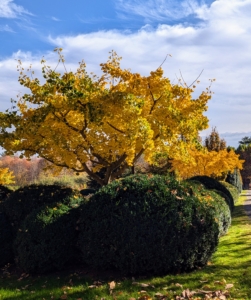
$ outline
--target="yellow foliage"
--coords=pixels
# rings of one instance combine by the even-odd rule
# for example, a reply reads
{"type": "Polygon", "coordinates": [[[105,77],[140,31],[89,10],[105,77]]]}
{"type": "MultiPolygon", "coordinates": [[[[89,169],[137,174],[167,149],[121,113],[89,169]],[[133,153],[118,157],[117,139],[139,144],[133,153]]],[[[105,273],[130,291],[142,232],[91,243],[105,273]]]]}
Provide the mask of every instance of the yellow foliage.
{"type": "Polygon", "coordinates": [[[190,147],[185,151],[177,153],[174,156],[172,160],[172,170],[175,171],[178,176],[183,179],[189,178],[197,175],[216,176],[220,176],[226,172],[233,172],[235,168],[242,169],[242,165],[245,160],[240,160],[238,155],[232,150],[229,153],[226,149],[218,151],[208,151],[206,147],[199,150],[194,147],[190,147]]]}
{"type": "Polygon", "coordinates": [[[3,185],[15,183],[13,172],[9,171],[9,169],[7,168],[0,168],[0,185],[3,185]]]}
{"type": "MultiPolygon", "coordinates": [[[[66,167],[78,172],[86,172],[101,184],[106,184],[117,174],[118,168],[133,165],[144,152],[145,159],[151,162],[155,152],[175,153],[182,146],[183,140],[192,145],[200,130],[208,128],[208,118],[202,114],[207,110],[207,103],[211,96],[210,89],[203,91],[197,99],[191,98],[194,90],[186,86],[171,83],[169,79],[164,77],[162,68],[150,72],[150,76],[143,76],[138,73],[133,73],[129,70],[121,69],[120,62],[121,58],[113,51],[107,62],[101,65],[103,75],[99,78],[95,75],[89,76],[85,69],[85,64],[81,63],[76,73],[67,72],[62,75],[53,70],[42,61],[42,71],[46,82],[42,83],[36,78],[30,78],[25,72],[20,62],[20,73],[19,82],[30,90],[30,94],[23,95],[16,104],[19,110],[8,113],[0,113],[0,125],[4,134],[0,135],[0,145],[6,149],[8,155],[20,151],[26,158],[36,154],[61,167],[66,167]],[[109,174],[102,180],[96,176],[94,172],[105,166],[109,174]],[[93,171],[88,162],[94,162],[97,167],[93,171]],[[13,132],[9,132],[8,127],[16,128],[13,132]]],[[[60,61],[64,63],[64,59],[61,53],[61,49],[57,49],[60,61]]]]}

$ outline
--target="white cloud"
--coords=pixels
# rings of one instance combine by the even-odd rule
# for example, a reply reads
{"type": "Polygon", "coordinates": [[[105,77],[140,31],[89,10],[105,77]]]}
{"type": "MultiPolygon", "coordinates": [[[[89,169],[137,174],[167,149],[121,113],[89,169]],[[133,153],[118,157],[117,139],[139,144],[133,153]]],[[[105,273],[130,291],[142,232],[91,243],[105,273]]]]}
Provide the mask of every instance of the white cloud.
{"type": "Polygon", "coordinates": [[[0,31],[13,32],[15,31],[7,24],[3,26],[0,26],[0,31]]]}
{"type": "Polygon", "coordinates": [[[57,22],[61,20],[55,17],[51,17],[52,20],[57,22]]]}
{"type": "Polygon", "coordinates": [[[188,0],[179,1],[175,0],[116,0],[117,9],[121,12],[127,14],[132,14],[140,16],[147,20],[162,21],[173,20],[177,20],[188,16],[193,14],[200,18],[204,19],[208,18],[208,8],[204,1],[188,0]]]}
{"type": "MultiPolygon", "coordinates": [[[[48,37],[49,41],[52,45],[52,49],[56,46],[63,47],[65,56],[67,69],[72,71],[76,70],[77,62],[85,59],[88,71],[93,71],[99,74],[100,70],[99,63],[107,61],[108,52],[114,49],[123,59],[121,63],[123,68],[130,68],[134,72],[139,72],[146,75],[161,64],[168,53],[173,57],[168,57],[163,66],[166,76],[170,78],[172,82],[177,82],[176,75],[179,76],[179,69],[189,85],[198,75],[204,69],[200,79],[201,83],[195,96],[209,85],[208,79],[217,78],[212,87],[214,92],[213,99],[208,102],[209,108],[206,114],[210,120],[210,127],[216,126],[220,134],[229,133],[225,138],[228,142],[235,146],[241,138],[238,134],[246,136],[245,132],[251,131],[251,55],[251,0],[217,0],[203,12],[206,21],[199,26],[193,27],[180,24],[172,26],[163,24],[155,28],[149,25],[144,26],[137,32],[124,32],[115,30],[95,32],[73,36],[66,36],[48,37]]],[[[14,97],[17,91],[21,90],[16,77],[14,56],[5,60],[0,61],[0,80],[1,84],[0,97],[0,110],[6,106],[7,98],[14,97]]],[[[24,62],[32,62],[35,70],[41,70],[39,62],[43,54],[35,55],[19,52],[15,57],[21,57],[24,62]]],[[[56,66],[56,57],[51,53],[43,53],[47,58],[49,65],[56,66]]]]}
{"type": "Polygon", "coordinates": [[[14,3],[13,4],[13,0],[0,0],[0,18],[16,18],[20,16],[20,15],[27,14],[31,15],[31,13],[29,12],[21,6],[14,3]]]}

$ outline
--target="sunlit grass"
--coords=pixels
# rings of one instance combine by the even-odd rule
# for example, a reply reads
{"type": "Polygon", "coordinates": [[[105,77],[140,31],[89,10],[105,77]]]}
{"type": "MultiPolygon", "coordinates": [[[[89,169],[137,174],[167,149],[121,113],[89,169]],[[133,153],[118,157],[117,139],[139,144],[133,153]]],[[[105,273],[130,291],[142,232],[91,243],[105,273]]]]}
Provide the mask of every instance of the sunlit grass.
{"type": "MultiPolygon", "coordinates": [[[[186,288],[192,291],[196,291],[200,290],[207,291],[225,290],[227,284],[233,284],[233,287],[228,289],[232,299],[251,299],[251,224],[249,219],[245,214],[243,207],[243,203],[246,199],[245,192],[240,197],[233,214],[232,225],[227,235],[220,239],[220,243],[216,252],[213,256],[209,264],[204,268],[190,273],[184,274],[170,275],[162,277],[134,278],[138,283],[146,283],[149,285],[141,286],[132,282],[132,278],[127,278],[122,280],[115,277],[105,278],[101,276],[93,275],[88,278],[84,272],[78,272],[74,274],[63,272],[48,276],[34,277],[28,276],[27,278],[5,273],[0,280],[0,299],[18,300],[31,299],[78,299],[87,300],[102,299],[111,300],[109,299],[126,300],[132,298],[144,300],[151,299],[156,299],[156,293],[160,293],[167,296],[162,299],[175,299],[176,295],[180,295],[186,288]],[[111,291],[108,283],[114,280],[116,283],[115,289],[111,291]],[[98,284],[93,281],[101,281],[98,284]],[[141,297],[145,294],[145,298],[141,297]]],[[[197,295],[203,299],[203,294],[197,295]]]]}

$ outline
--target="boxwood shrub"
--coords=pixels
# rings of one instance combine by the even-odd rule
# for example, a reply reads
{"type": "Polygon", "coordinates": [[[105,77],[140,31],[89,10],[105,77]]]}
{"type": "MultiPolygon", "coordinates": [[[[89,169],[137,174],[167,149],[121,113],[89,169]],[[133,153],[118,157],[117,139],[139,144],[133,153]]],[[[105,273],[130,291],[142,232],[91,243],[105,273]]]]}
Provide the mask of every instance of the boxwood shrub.
{"type": "Polygon", "coordinates": [[[226,187],[231,194],[234,200],[234,202],[235,204],[238,200],[239,196],[239,192],[236,186],[233,185],[229,183],[224,181],[220,181],[220,183],[226,187]]]}
{"type": "Polygon", "coordinates": [[[220,191],[214,190],[210,190],[206,189],[204,185],[197,181],[192,180],[188,180],[187,182],[192,190],[195,196],[199,198],[203,201],[208,201],[208,203],[213,206],[212,207],[215,211],[215,217],[218,221],[219,225],[219,236],[222,236],[226,234],[228,230],[231,225],[231,212],[225,200],[225,194],[220,191]]]}
{"type": "Polygon", "coordinates": [[[241,174],[239,169],[235,169],[233,172],[228,174],[226,179],[226,183],[227,182],[233,185],[237,188],[238,192],[241,193],[242,191],[243,182],[242,179],[241,174]]]}
{"type": "Polygon", "coordinates": [[[83,262],[91,266],[101,269],[118,269],[124,274],[160,274],[190,270],[197,267],[205,265],[215,250],[218,243],[219,226],[215,216],[215,209],[206,201],[202,201],[194,195],[189,186],[184,183],[180,183],[173,178],[156,175],[151,177],[144,175],[132,175],[101,188],[97,193],[92,196],[81,213],[80,222],[79,246],[83,262]]]}
{"type": "Polygon", "coordinates": [[[3,202],[5,212],[10,220],[12,224],[15,233],[20,227],[21,222],[25,219],[25,217],[29,214],[34,210],[45,204],[67,201],[68,197],[78,193],[70,188],[57,185],[31,185],[20,188],[11,193],[4,203],[3,202]]]}
{"type": "Polygon", "coordinates": [[[58,202],[45,205],[35,210],[30,214],[26,218],[22,224],[20,229],[17,234],[14,244],[17,265],[26,272],[31,273],[43,273],[62,269],[70,263],[76,262],[79,256],[76,246],[78,233],[77,222],[79,218],[79,213],[82,208],[81,207],[85,200],[81,197],[71,196],[73,197],[68,198],[68,203],[64,203],[58,202]]]}
{"type": "Polygon", "coordinates": [[[5,200],[5,199],[7,196],[8,195],[13,191],[8,188],[2,185],[0,185],[0,202],[4,200],[5,200]]]}
{"type": "Polygon", "coordinates": [[[232,195],[228,189],[221,183],[215,179],[207,176],[195,176],[189,179],[201,182],[207,189],[209,189],[214,190],[218,192],[219,191],[221,192],[220,195],[224,195],[225,200],[229,207],[231,212],[233,211],[234,207],[234,199],[232,195]]]}
{"type": "Polygon", "coordinates": [[[14,257],[12,249],[13,238],[12,229],[11,223],[6,214],[4,211],[4,206],[3,204],[7,197],[12,191],[6,187],[2,185],[0,185],[0,267],[6,265],[4,264],[11,263],[14,259],[14,257]]]}
{"type": "Polygon", "coordinates": [[[13,262],[14,258],[13,252],[12,249],[13,240],[12,227],[10,222],[6,215],[3,211],[2,209],[2,205],[0,203],[0,267],[4,266],[5,264],[13,262]]]}

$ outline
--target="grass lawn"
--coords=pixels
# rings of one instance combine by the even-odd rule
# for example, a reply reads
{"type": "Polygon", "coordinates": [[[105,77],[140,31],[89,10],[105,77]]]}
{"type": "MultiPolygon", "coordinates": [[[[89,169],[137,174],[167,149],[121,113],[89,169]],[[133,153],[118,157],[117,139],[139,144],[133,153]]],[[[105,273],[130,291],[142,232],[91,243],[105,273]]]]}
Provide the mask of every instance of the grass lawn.
{"type": "Polygon", "coordinates": [[[189,273],[184,274],[170,275],[162,277],[135,278],[134,283],[132,278],[118,279],[114,274],[106,275],[86,273],[86,270],[80,268],[71,273],[67,272],[63,272],[46,276],[36,276],[32,277],[27,274],[17,274],[17,272],[11,272],[11,267],[4,272],[0,279],[0,299],[19,300],[34,299],[73,299],[92,300],[96,299],[115,300],[126,300],[175,299],[189,299],[179,297],[182,292],[188,296],[191,291],[201,292],[194,295],[192,299],[203,299],[206,297],[216,297],[213,299],[224,299],[221,291],[228,291],[224,294],[233,299],[251,299],[251,223],[248,217],[246,216],[242,205],[246,198],[245,191],[240,197],[233,214],[232,225],[227,235],[221,238],[217,252],[213,255],[212,259],[205,268],[189,273]],[[211,294],[209,291],[215,291],[211,294]]]}

